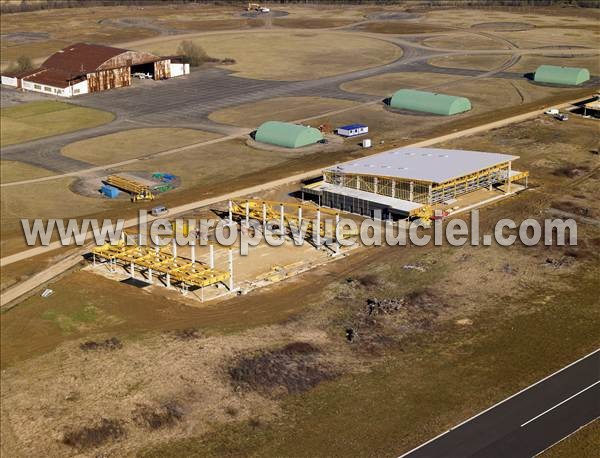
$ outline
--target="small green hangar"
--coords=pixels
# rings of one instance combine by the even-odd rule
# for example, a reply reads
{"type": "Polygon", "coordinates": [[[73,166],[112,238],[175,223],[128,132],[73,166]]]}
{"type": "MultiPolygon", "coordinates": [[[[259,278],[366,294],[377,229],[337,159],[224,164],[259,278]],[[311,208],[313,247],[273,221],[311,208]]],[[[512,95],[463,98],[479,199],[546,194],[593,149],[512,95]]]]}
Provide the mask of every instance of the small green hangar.
{"type": "Polygon", "coordinates": [[[323,140],[323,135],[318,129],[291,123],[275,121],[267,121],[260,125],[255,134],[255,140],[260,142],[288,148],[297,148],[311,145],[323,140]]]}
{"type": "Polygon", "coordinates": [[[447,116],[469,111],[472,107],[469,99],[461,97],[409,89],[402,89],[395,92],[391,98],[390,105],[392,108],[415,111],[447,116]]]}
{"type": "Polygon", "coordinates": [[[534,81],[544,83],[566,85],[579,85],[589,80],[591,76],[587,68],[565,67],[549,65],[541,65],[536,69],[534,76],[534,81]]]}

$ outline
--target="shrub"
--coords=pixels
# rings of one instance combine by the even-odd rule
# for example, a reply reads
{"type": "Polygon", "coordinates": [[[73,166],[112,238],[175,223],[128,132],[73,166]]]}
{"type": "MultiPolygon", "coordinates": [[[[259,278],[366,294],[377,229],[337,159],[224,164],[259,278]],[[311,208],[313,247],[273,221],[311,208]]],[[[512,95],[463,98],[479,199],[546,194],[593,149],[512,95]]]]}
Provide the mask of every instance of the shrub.
{"type": "Polygon", "coordinates": [[[178,54],[182,55],[185,62],[190,64],[190,66],[195,67],[203,64],[209,62],[215,62],[219,60],[211,57],[210,57],[202,47],[189,40],[186,40],[181,42],[177,50],[178,54]]]}

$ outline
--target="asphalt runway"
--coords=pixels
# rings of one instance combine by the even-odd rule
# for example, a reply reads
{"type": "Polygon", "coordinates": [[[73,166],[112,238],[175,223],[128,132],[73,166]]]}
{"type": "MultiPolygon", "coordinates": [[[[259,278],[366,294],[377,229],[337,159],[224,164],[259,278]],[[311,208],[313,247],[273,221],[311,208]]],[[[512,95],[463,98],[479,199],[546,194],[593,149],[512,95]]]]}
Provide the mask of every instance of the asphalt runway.
{"type": "Polygon", "coordinates": [[[600,416],[600,349],[592,353],[490,408],[409,452],[405,453],[401,458],[443,458],[466,457],[489,458],[508,458],[531,457],[545,450],[600,416]]]}

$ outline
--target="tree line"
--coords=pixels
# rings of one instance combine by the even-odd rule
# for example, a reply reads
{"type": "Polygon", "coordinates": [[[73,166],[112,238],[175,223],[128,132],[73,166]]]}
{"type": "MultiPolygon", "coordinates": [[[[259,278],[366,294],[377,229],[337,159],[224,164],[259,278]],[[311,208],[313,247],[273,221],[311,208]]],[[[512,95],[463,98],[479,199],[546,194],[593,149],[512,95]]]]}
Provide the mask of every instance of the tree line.
{"type": "MultiPolygon", "coordinates": [[[[414,0],[309,0],[271,0],[266,3],[272,4],[277,3],[282,5],[289,4],[362,5],[392,5],[407,6],[413,8],[420,8],[501,7],[537,7],[567,6],[589,8],[600,8],[600,0],[414,0]]],[[[19,1],[5,1],[0,4],[0,12],[4,14],[66,8],[125,6],[142,6],[165,5],[164,0],[23,0],[19,1]]],[[[237,0],[222,0],[218,1],[194,0],[170,0],[168,4],[208,4],[218,6],[227,6],[236,5],[243,6],[248,2],[237,0]]]]}

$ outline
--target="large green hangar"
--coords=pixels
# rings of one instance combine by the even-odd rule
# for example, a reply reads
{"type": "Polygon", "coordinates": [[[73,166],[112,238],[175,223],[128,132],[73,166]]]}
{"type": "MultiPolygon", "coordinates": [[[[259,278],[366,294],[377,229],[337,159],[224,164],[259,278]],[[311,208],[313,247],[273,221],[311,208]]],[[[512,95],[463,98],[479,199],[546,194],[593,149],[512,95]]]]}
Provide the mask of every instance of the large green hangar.
{"type": "Polygon", "coordinates": [[[260,142],[288,148],[297,148],[311,145],[323,140],[323,135],[318,129],[291,123],[273,121],[269,121],[262,124],[257,130],[255,136],[255,140],[260,142]]]}
{"type": "Polygon", "coordinates": [[[534,75],[534,81],[544,83],[566,85],[578,85],[590,80],[590,74],[587,68],[566,67],[547,65],[540,65],[537,69],[534,75]]]}
{"type": "Polygon", "coordinates": [[[471,110],[471,104],[468,98],[408,89],[401,89],[394,93],[390,101],[390,106],[397,109],[408,110],[448,116],[464,112],[471,110]]]}

